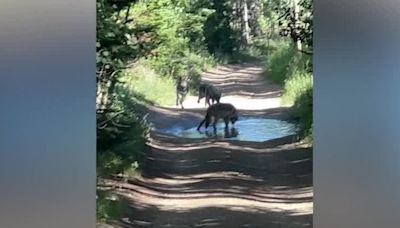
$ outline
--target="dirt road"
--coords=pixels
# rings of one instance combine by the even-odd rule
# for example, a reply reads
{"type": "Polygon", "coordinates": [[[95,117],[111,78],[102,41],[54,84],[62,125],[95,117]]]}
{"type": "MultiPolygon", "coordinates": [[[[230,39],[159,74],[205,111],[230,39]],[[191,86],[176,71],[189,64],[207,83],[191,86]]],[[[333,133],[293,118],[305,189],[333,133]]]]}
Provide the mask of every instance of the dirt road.
{"type": "MultiPolygon", "coordinates": [[[[130,201],[130,212],[121,223],[120,227],[151,227],[160,228],[213,227],[234,228],[238,227],[275,228],[312,227],[313,202],[312,167],[312,148],[293,142],[293,137],[287,137],[260,143],[203,139],[184,139],[165,135],[156,130],[170,127],[176,124],[192,127],[198,124],[205,112],[203,99],[199,105],[196,97],[188,97],[184,104],[185,110],[175,107],[152,107],[149,118],[154,126],[151,136],[150,148],[143,170],[143,176],[120,185],[119,192],[125,195],[130,201]]],[[[222,102],[233,103],[240,111],[241,115],[281,118],[285,115],[286,108],[280,106],[280,88],[264,80],[260,75],[262,68],[256,64],[222,66],[204,74],[203,80],[214,84],[223,92],[222,102]]]]}

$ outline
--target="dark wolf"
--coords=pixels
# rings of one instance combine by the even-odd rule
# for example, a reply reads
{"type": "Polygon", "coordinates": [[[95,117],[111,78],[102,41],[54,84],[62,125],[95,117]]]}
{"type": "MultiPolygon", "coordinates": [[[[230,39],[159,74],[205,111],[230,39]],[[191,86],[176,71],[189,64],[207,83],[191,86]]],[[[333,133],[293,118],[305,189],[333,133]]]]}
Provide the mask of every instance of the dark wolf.
{"type": "Polygon", "coordinates": [[[212,105],[207,109],[207,112],[205,117],[201,122],[196,130],[200,130],[201,126],[205,123],[205,128],[207,129],[211,121],[214,129],[214,132],[216,132],[216,125],[219,119],[223,119],[225,123],[225,129],[227,129],[230,121],[233,125],[238,119],[238,113],[236,109],[232,104],[226,103],[217,103],[212,105]]]}
{"type": "Polygon", "coordinates": [[[186,77],[187,78],[178,77],[176,85],[176,106],[180,105],[183,110],[184,106],[183,108],[183,102],[189,90],[188,85],[188,80],[190,80],[186,77]]]}
{"type": "Polygon", "coordinates": [[[207,84],[200,84],[199,89],[198,103],[199,103],[201,99],[205,97],[205,105],[206,107],[208,103],[209,107],[211,105],[210,100],[211,100],[213,105],[215,102],[220,104],[221,92],[217,90],[214,86],[207,84]]]}

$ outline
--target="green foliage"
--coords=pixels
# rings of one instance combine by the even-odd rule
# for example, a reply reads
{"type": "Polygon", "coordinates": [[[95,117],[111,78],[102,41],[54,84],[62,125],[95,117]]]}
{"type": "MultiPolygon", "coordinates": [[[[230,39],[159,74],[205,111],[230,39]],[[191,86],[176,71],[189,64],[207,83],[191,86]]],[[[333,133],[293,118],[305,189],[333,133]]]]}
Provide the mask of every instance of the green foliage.
{"type": "Polygon", "coordinates": [[[302,53],[296,50],[296,49],[293,45],[286,43],[279,43],[275,48],[270,48],[270,52],[267,58],[267,69],[266,74],[268,78],[275,83],[282,85],[284,85],[287,78],[291,78],[293,74],[295,75],[300,71],[311,72],[312,66],[311,56],[302,53]]]}
{"type": "Polygon", "coordinates": [[[127,17],[122,13],[127,11],[133,2],[125,0],[120,1],[110,0],[97,0],[97,40],[96,44],[97,48],[96,56],[97,74],[97,83],[98,87],[97,94],[97,139],[99,149],[108,147],[119,140],[131,128],[141,123],[137,120],[140,116],[135,109],[138,105],[131,100],[127,99],[127,94],[122,90],[119,79],[123,70],[129,61],[138,57],[141,53],[138,45],[132,44],[132,40],[133,30],[126,25],[127,17]]]}
{"type": "Polygon", "coordinates": [[[291,112],[291,117],[299,124],[299,134],[302,139],[312,141],[312,108],[313,98],[312,94],[313,88],[313,80],[312,73],[311,56],[302,53],[298,51],[291,45],[283,45],[278,47],[270,53],[270,57],[268,58],[267,73],[266,75],[268,79],[283,86],[283,102],[289,105],[292,105],[291,112]]]}
{"type": "Polygon", "coordinates": [[[302,0],[300,3],[300,21],[302,22],[299,27],[300,27],[300,38],[302,42],[306,43],[308,48],[312,51],[313,47],[313,4],[312,0],[302,0]]]}
{"type": "Polygon", "coordinates": [[[233,55],[239,50],[241,43],[240,41],[241,37],[241,33],[232,28],[231,24],[233,20],[232,15],[234,10],[233,7],[233,1],[227,1],[214,0],[210,1],[204,1],[204,4],[208,7],[214,10],[214,13],[209,17],[205,23],[204,33],[206,37],[205,41],[206,41],[209,52],[215,54],[219,58],[225,55],[233,55]]]}
{"type": "MultiPolygon", "coordinates": [[[[149,103],[154,104],[165,106],[175,105],[176,97],[176,82],[172,78],[166,77],[161,77],[153,70],[148,66],[144,64],[140,63],[128,70],[126,70],[124,75],[121,79],[125,86],[126,90],[131,91],[131,92],[140,96],[149,103]]],[[[200,82],[202,69],[193,68],[189,73],[191,76],[189,83],[189,94],[193,95],[197,93],[197,89],[200,82]]]]}
{"type": "Polygon", "coordinates": [[[300,0],[297,8],[299,9],[297,19],[295,13],[295,7],[292,1],[283,1],[273,0],[266,3],[267,8],[272,9],[273,7],[274,11],[264,11],[264,16],[270,20],[264,23],[265,27],[269,27],[272,33],[277,28],[281,36],[290,38],[292,42],[286,45],[281,44],[267,51],[267,67],[266,76],[272,81],[283,86],[283,100],[286,104],[293,105],[291,112],[293,118],[299,125],[300,135],[303,140],[312,141],[312,111],[313,97],[312,93],[313,89],[312,66],[312,59],[313,13],[313,5],[311,0],[300,0]],[[297,51],[294,45],[298,39],[303,43],[303,51],[312,55],[308,55],[297,51]]]}
{"type": "Polygon", "coordinates": [[[313,139],[313,131],[312,133],[313,125],[313,89],[311,86],[297,97],[294,104],[292,108],[292,112],[291,112],[293,119],[297,120],[298,121],[300,138],[304,140],[303,141],[311,143],[313,139]]]}
{"type": "MultiPolygon", "coordinates": [[[[145,109],[137,99],[144,100],[133,91],[129,91],[125,85],[120,85],[116,87],[111,108],[119,111],[117,113],[110,113],[106,116],[104,125],[109,127],[103,127],[101,123],[97,133],[98,137],[97,144],[98,149],[97,156],[97,169],[98,175],[102,177],[119,173],[123,173],[130,170],[139,168],[139,163],[142,159],[145,149],[148,133],[149,135],[149,126],[144,115],[145,109]]],[[[102,122],[102,120],[98,120],[98,122],[102,122]]]]}
{"type": "Polygon", "coordinates": [[[278,9],[282,9],[280,7],[284,1],[278,0],[269,0],[267,1],[262,1],[262,12],[261,14],[258,18],[260,29],[261,36],[265,39],[269,39],[276,40],[279,36],[278,30],[279,28],[279,18],[281,14],[280,10],[278,9]]]}
{"type": "Polygon", "coordinates": [[[135,5],[131,12],[133,22],[129,24],[137,33],[147,37],[145,45],[152,48],[151,55],[146,56],[146,64],[156,71],[160,76],[166,76],[176,78],[179,76],[185,76],[189,74],[190,67],[202,70],[214,64],[213,58],[209,55],[204,46],[203,26],[208,16],[212,14],[212,10],[205,8],[195,8],[196,1],[180,1],[166,0],[146,1],[142,0],[135,5]]]}
{"type": "MultiPolygon", "coordinates": [[[[113,113],[106,113],[106,119],[111,119],[110,114],[115,116],[109,126],[102,128],[98,128],[97,153],[97,176],[107,178],[117,174],[122,175],[125,179],[137,175],[140,171],[140,165],[143,160],[146,147],[147,136],[149,132],[148,124],[140,111],[140,105],[132,98],[134,94],[126,92],[121,92],[122,88],[117,88],[116,97],[114,97],[112,108],[123,111],[117,116],[113,113]]],[[[97,222],[102,223],[120,219],[124,212],[126,211],[127,205],[125,201],[117,200],[111,200],[104,194],[99,194],[96,203],[96,208],[97,222]]],[[[99,118],[98,123],[104,121],[99,118]]]]}
{"type": "Polygon", "coordinates": [[[97,139],[99,149],[106,148],[127,138],[125,136],[129,130],[130,131],[132,127],[136,127],[145,129],[146,122],[144,118],[143,119],[144,113],[141,111],[145,108],[140,105],[139,100],[145,100],[141,96],[126,90],[125,88],[116,88],[116,91],[113,95],[112,99],[112,103],[110,106],[110,111],[102,115],[98,115],[97,118],[98,127],[97,131],[98,141],[97,139]]]}
{"type": "Polygon", "coordinates": [[[128,177],[139,172],[140,164],[144,157],[146,137],[143,133],[145,131],[143,126],[138,125],[132,127],[126,134],[136,137],[132,137],[128,140],[123,140],[119,143],[114,143],[111,147],[102,150],[98,150],[97,155],[97,175],[100,177],[107,177],[118,174],[121,174],[128,177]]]}
{"type": "Polygon", "coordinates": [[[105,223],[115,221],[121,218],[124,214],[128,207],[128,204],[126,200],[122,199],[119,198],[107,191],[99,191],[98,189],[96,196],[96,212],[97,222],[100,223],[105,223]]]}
{"type": "Polygon", "coordinates": [[[280,34],[283,36],[289,36],[295,42],[299,40],[306,45],[306,47],[312,51],[313,21],[313,7],[312,0],[300,0],[298,6],[299,10],[298,14],[298,18],[296,19],[294,7],[292,1],[283,2],[285,3],[275,9],[279,12],[280,17],[279,18],[280,34]]]}
{"type": "Polygon", "coordinates": [[[289,105],[293,105],[305,92],[312,88],[313,84],[313,81],[311,73],[304,71],[295,71],[291,74],[287,76],[289,77],[285,80],[283,91],[284,89],[283,96],[283,102],[289,105]]]}
{"type": "MultiPolygon", "coordinates": [[[[137,95],[127,90],[120,84],[115,90],[111,108],[119,111],[117,113],[111,112],[102,115],[98,115],[98,121],[99,127],[97,131],[98,140],[97,141],[97,177],[107,178],[116,175],[121,175],[126,179],[135,175],[139,174],[144,155],[146,148],[146,143],[149,131],[149,127],[143,114],[144,111],[137,99],[144,100],[137,95]],[[101,122],[107,122],[103,126],[101,122]]],[[[96,203],[96,207],[97,223],[104,223],[120,219],[127,207],[127,202],[119,200],[111,200],[105,195],[99,194],[96,203]]]]}
{"type": "Polygon", "coordinates": [[[127,71],[123,79],[128,90],[139,94],[149,101],[156,104],[161,105],[175,105],[175,85],[174,81],[170,78],[166,77],[160,77],[152,70],[142,64],[138,64],[138,65],[127,71]]]}
{"type": "Polygon", "coordinates": [[[267,68],[266,75],[268,79],[277,84],[282,85],[283,85],[288,75],[289,65],[296,51],[291,45],[286,44],[278,47],[273,51],[270,54],[267,58],[267,68]]]}
{"type": "Polygon", "coordinates": [[[126,63],[139,53],[138,47],[130,44],[132,30],[125,24],[122,18],[118,16],[119,12],[130,6],[130,1],[119,1],[117,2],[109,0],[97,0],[97,23],[96,60],[98,72],[103,71],[104,74],[111,76],[111,73],[125,67],[126,63]]]}
{"type": "MultiPolygon", "coordinates": [[[[134,42],[135,35],[133,30],[127,26],[128,18],[126,13],[130,8],[132,1],[126,0],[97,0],[97,27],[96,56],[97,102],[96,106],[97,122],[97,177],[107,177],[117,174],[133,175],[138,169],[140,160],[143,155],[147,133],[147,125],[140,110],[140,105],[134,97],[141,99],[137,94],[128,93],[119,80],[122,72],[126,67],[129,62],[146,53],[147,49],[142,49],[138,44],[134,42]]],[[[98,191],[96,203],[96,211],[97,221],[100,223],[119,219],[127,207],[125,202],[112,200],[108,198],[108,194],[98,191]]]]}

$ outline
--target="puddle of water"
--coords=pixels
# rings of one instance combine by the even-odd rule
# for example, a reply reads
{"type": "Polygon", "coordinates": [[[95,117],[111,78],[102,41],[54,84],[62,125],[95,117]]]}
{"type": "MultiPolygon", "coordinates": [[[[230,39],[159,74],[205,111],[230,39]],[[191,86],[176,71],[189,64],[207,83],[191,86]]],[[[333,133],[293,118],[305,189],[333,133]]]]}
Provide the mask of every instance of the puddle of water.
{"type": "Polygon", "coordinates": [[[223,138],[231,140],[252,141],[257,142],[261,142],[277,138],[288,136],[294,134],[296,129],[295,125],[286,121],[278,120],[274,119],[258,118],[246,118],[242,117],[236,122],[234,126],[230,125],[228,130],[225,130],[225,124],[221,120],[217,125],[217,133],[215,136],[212,125],[206,130],[203,125],[199,132],[197,129],[197,125],[191,128],[187,129],[177,126],[164,130],[163,132],[179,137],[186,138],[223,138]]]}

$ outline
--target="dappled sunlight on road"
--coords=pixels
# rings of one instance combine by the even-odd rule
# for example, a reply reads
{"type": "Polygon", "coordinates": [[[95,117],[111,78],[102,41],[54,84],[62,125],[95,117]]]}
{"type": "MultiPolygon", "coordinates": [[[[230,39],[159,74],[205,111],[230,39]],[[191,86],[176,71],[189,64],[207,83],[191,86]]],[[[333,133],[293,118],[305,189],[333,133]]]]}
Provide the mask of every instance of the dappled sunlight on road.
{"type": "MultiPolygon", "coordinates": [[[[132,184],[125,184],[109,182],[103,186],[117,186],[118,192],[137,203],[141,203],[156,206],[163,210],[186,210],[207,207],[223,207],[252,208],[260,211],[267,210],[277,212],[285,210],[289,210],[294,213],[310,214],[312,211],[312,198],[313,194],[311,188],[298,189],[298,191],[276,190],[272,193],[262,193],[256,189],[250,189],[245,187],[233,186],[230,188],[219,188],[209,189],[203,193],[199,188],[194,192],[190,192],[191,187],[182,187],[174,190],[175,183],[170,182],[166,185],[164,180],[164,186],[169,192],[163,192],[163,188],[153,188],[144,186],[133,182],[132,184]]],[[[203,177],[201,181],[207,181],[207,177],[203,177]]],[[[155,183],[150,181],[148,184],[155,183]]]]}
{"type": "MultiPolygon", "coordinates": [[[[215,138],[184,138],[165,133],[165,129],[178,126],[183,126],[189,129],[197,125],[205,115],[204,99],[197,104],[197,97],[188,96],[184,103],[185,109],[177,107],[149,107],[149,119],[152,124],[151,135],[142,167],[142,175],[125,181],[118,178],[102,180],[99,186],[105,190],[113,190],[129,201],[129,213],[120,222],[119,227],[134,227],[181,228],[194,227],[225,228],[248,227],[299,228],[312,227],[313,204],[312,160],[312,148],[308,145],[297,142],[292,135],[261,142],[239,141],[231,141],[215,138]]],[[[203,74],[203,81],[211,83],[222,91],[221,102],[234,104],[239,110],[241,115],[246,117],[262,117],[283,120],[282,114],[288,112],[281,102],[281,88],[263,79],[261,75],[263,71],[261,65],[251,64],[224,65],[203,74]]]]}
{"type": "MultiPolygon", "coordinates": [[[[203,81],[212,84],[222,92],[221,103],[232,103],[237,109],[248,110],[259,110],[277,108],[286,106],[281,101],[281,88],[278,86],[270,83],[262,78],[261,74],[263,73],[262,67],[258,65],[248,64],[243,64],[243,66],[239,67],[232,65],[221,66],[216,69],[203,73],[203,81]]],[[[197,97],[193,96],[187,96],[183,104],[185,108],[192,109],[204,109],[205,107],[204,98],[197,104],[197,97]]]]}

